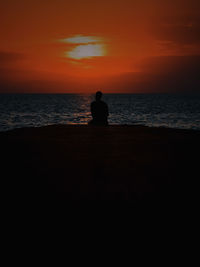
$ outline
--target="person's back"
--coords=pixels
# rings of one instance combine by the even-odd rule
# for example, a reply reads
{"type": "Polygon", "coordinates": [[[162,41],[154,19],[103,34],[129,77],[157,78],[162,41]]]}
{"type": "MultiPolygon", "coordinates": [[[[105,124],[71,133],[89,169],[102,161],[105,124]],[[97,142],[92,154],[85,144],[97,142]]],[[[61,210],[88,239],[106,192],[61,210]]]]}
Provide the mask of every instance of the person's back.
{"type": "Polygon", "coordinates": [[[96,101],[93,101],[91,104],[91,112],[93,119],[90,123],[94,125],[108,125],[107,117],[109,116],[108,108],[107,104],[103,101],[101,100],[102,94],[99,90],[96,94],[96,101]]]}

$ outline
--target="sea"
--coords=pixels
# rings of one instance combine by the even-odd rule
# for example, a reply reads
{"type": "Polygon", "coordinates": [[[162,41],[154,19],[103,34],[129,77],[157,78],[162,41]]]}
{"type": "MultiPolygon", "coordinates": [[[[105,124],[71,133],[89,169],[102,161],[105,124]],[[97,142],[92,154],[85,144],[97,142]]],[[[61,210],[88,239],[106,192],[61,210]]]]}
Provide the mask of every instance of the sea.
{"type": "MultiPolygon", "coordinates": [[[[182,129],[193,129],[200,130],[200,94],[103,94],[103,100],[108,104],[109,110],[109,116],[108,120],[110,125],[142,125],[152,127],[162,127],[182,129]]],[[[90,104],[94,99],[94,94],[0,94],[0,131],[8,131],[16,128],[29,127],[37,127],[49,125],[60,124],[70,125],[73,124],[86,125],[91,119],[90,104]]]]}

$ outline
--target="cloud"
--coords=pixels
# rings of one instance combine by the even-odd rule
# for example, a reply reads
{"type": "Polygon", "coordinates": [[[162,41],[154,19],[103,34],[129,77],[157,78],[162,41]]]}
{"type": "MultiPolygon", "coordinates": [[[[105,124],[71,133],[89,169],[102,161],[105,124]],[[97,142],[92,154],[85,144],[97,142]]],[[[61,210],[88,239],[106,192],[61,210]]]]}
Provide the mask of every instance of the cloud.
{"type": "Polygon", "coordinates": [[[63,39],[60,40],[60,42],[72,44],[81,44],[96,43],[103,42],[104,40],[103,38],[99,37],[91,36],[75,35],[74,36],[63,39]]]}
{"type": "Polygon", "coordinates": [[[172,17],[168,16],[163,18],[160,18],[160,21],[155,22],[155,26],[154,24],[152,28],[153,29],[153,33],[157,40],[164,41],[170,41],[177,44],[182,45],[194,44],[199,43],[200,45],[200,20],[199,16],[191,15],[184,16],[178,16],[172,17]]]}
{"type": "Polygon", "coordinates": [[[24,60],[25,56],[23,54],[19,53],[3,51],[0,51],[0,85],[11,84],[13,83],[16,76],[21,72],[18,67],[18,63],[23,60],[24,60]]]}
{"type": "Polygon", "coordinates": [[[12,66],[12,65],[20,60],[24,59],[24,55],[19,53],[10,52],[0,51],[0,68],[2,68],[12,66]]]}
{"type": "Polygon", "coordinates": [[[101,86],[106,88],[110,92],[115,93],[119,92],[140,93],[150,93],[154,92],[157,93],[196,92],[200,93],[200,78],[199,74],[200,64],[200,56],[184,56],[156,57],[152,57],[147,60],[140,66],[141,72],[132,72],[126,73],[122,75],[116,76],[108,79],[105,86],[102,82],[101,86]]]}

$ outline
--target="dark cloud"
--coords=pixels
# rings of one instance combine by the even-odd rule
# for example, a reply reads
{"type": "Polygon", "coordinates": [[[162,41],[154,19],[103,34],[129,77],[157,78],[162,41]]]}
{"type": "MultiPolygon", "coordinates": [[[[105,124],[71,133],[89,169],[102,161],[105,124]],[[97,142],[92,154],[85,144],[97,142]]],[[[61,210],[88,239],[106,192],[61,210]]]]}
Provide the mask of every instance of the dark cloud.
{"type": "Polygon", "coordinates": [[[19,82],[17,77],[21,77],[21,75],[26,71],[19,69],[18,64],[18,63],[24,60],[25,59],[25,55],[21,53],[10,52],[4,51],[0,51],[0,92],[8,92],[14,88],[16,88],[19,82]]]}
{"type": "Polygon", "coordinates": [[[2,84],[12,83],[13,76],[17,76],[15,75],[20,72],[15,64],[22,60],[24,59],[24,55],[19,53],[10,52],[0,51],[0,83],[2,84]]]}
{"type": "Polygon", "coordinates": [[[152,58],[146,65],[143,69],[146,80],[150,82],[150,88],[152,89],[155,87],[156,90],[174,92],[187,92],[200,91],[200,77],[199,73],[200,67],[200,56],[178,56],[164,57],[152,58]]]}
{"type": "Polygon", "coordinates": [[[192,15],[171,17],[169,16],[162,18],[158,21],[155,21],[153,27],[152,26],[153,31],[152,33],[157,40],[164,41],[170,41],[176,44],[183,45],[194,44],[199,43],[200,45],[200,13],[198,16],[192,15]]]}
{"type": "Polygon", "coordinates": [[[27,59],[25,55],[20,53],[17,53],[0,51],[0,93],[39,93],[44,92],[44,93],[60,91],[64,92],[64,90],[68,91],[72,88],[78,89],[77,83],[75,83],[66,73],[66,81],[64,82],[54,79],[54,73],[49,73],[45,71],[41,72],[41,71],[34,70],[21,68],[19,63],[20,63],[25,59],[27,59]]]}
{"type": "Polygon", "coordinates": [[[173,56],[169,57],[154,57],[150,58],[147,62],[141,65],[141,72],[135,73],[134,72],[125,74],[111,79],[107,81],[106,88],[112,92],[120,92],[141,93],[147,93],[156,92],[160,93],[169,92],[173,93],[180,92],[200,92],[200,77],[199,73],[200,67],[200,56],[173,56]]]}
{"type": "Polygon", "coordinates": [[[0,51],[0,66],[1,68],[10,66],[11,65],[14,63],[18,62],[20,60],[24,59],[24,55],[19,53],[8,52],[0,51]]]}
{"type": "Polygon", "coordinates": [[[14,63],[18,60],[19,55],[15,53],[6,52],[0,51],[0,83],[1,87],[5,86],[6,84],[11,82],[11,77],[12,77],[14,72],[12,68],[14,63]]]}

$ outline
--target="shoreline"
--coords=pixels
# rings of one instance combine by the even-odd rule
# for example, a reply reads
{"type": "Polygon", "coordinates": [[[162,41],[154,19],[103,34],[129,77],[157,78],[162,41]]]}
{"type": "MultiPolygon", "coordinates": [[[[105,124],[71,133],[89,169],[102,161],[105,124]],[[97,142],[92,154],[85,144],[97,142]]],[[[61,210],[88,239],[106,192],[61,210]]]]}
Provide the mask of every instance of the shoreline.
{"type": "MultiPolygon", "coordinates": [[[[178,128],[163,126],[150,126],[139,124],[110,124],[106,127],[112,128],[111,127],[122,128],[126,127],[131,128],[139,128],[156,129],[160,129],[178,131],[185,131],[196,132],[200,132],[200,129],[184,128],[178,128]]],[[[0,131],[0,136],[2,132],[3,133],[8,133],[12,131],[28,129],[34,129],[52,127],[90,127],[88,128],[103,127],[101,126],[91,126],[87,124],[78,124],[74,123],[68,124],[61,124],[57,123],[59,124],[52,124],[39,126],[35,126],[19,127],[6,130],[0,131]]]]}

